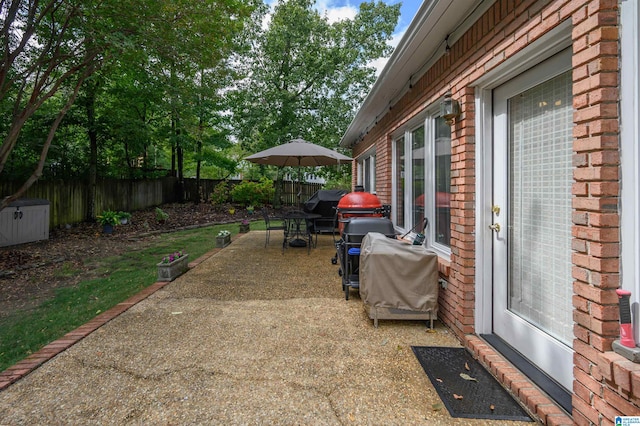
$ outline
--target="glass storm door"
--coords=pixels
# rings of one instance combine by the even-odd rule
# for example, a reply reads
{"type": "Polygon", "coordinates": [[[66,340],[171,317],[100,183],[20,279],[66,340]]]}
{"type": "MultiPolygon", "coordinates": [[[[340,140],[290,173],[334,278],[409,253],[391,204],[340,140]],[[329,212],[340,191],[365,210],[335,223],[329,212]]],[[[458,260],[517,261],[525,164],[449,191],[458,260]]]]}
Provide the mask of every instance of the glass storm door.
{"type": "Polygon", "coordinates": [[[572,342],[573,338],[571,252],[572,131],[573,125],[571,59],[563,52],[499,87],[493,92],[494,130],[492,232],[493,242],[493,331],[539,368],[568,390],[572,390],[572,342]]]}

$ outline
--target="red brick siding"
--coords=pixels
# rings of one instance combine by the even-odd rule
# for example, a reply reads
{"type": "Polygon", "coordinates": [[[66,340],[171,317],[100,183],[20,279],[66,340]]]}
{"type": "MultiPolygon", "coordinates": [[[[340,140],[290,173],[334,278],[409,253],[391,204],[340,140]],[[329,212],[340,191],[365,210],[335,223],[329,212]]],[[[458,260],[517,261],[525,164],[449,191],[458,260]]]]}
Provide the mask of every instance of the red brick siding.
{"type": "MultiPolygon", "coordinates": [[[[462,114],[452,128],[452,232],[450,264],[441,264],[441,271],[449,270],[447,288],[439,292],[440,317],[468,346],[474,332],[475,281],[475,104],[474,81],[567,19],[572,22],[574,131],[574,165],[572,246],[574,305],[574,355],[573,423],[589,425],[612,424],[615,414],[640,415],[640,368],[611,352],[611,342],[618,337],[617,289],[620,284],[620,225],[619,210],[620,170],[618,105],[619,97],[619,13],[617,0],[582,0],[530,1],[497,0],[467,32],[451,46],[450,54],[441,57],[377,123],[354,149],[356,156],[375,144],[378,153],[377,172],[378,191],[385,203],[391,202],[391,134],[413,117],[421,113],[424,106],[434,104],[448,89],[461,104],[462,114]]],[[[504,372],[509,369],[500,365],[494,373],[540,416],[544,424],[566,424],[566,417],[537,403],[539,397],[529,395],[528,387],[504,372]]],[[[479,345],[474,352],[480,354],[479,345]]]]}

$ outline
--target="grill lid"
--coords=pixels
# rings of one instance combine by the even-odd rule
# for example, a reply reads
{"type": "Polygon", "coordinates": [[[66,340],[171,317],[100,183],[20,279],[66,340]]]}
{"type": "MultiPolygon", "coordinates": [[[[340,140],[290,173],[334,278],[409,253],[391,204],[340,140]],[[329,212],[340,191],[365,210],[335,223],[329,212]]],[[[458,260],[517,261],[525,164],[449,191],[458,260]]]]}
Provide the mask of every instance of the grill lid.
{"type": "Polygon", "coordinates": [[[343,196],[340,200],[338,204],[338,210],[361,209],[378,209],[382,207],[382,204],[380,200],[376,195],[366,192],[352,192],[343,196]]]}
{"type": "Polygon", "coordinates": [[[352,217],[344,223],[344,234],[355,235],[365,235],[370,232],[375,232],[383,234],[388,237],[395,237],[395,229],[391,219],[380,217],[352,217]]]}

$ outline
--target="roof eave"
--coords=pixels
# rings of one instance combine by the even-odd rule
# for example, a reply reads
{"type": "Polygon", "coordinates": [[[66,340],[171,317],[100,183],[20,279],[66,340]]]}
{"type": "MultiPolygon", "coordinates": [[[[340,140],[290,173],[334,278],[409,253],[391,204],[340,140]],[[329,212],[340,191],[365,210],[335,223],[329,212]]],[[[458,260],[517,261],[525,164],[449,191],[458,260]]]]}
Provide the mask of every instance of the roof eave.
{"type": "Polygon", "coordinates": [[[456,40],[452,33],[459,30],[465,19],[478,10],[481,4],[491,4],[495,0],[480,0],[464,3],[452,0],[424,0],[404,35],[380,74],[340,141],[340,147],[351,148],[366,135],[366,134],[410,88],[426,70],[427,66],[445,53],[445,39],[449,36],[450,45],[456,40]],[[460,7],[463,3],[467,7],[460,7]]]}

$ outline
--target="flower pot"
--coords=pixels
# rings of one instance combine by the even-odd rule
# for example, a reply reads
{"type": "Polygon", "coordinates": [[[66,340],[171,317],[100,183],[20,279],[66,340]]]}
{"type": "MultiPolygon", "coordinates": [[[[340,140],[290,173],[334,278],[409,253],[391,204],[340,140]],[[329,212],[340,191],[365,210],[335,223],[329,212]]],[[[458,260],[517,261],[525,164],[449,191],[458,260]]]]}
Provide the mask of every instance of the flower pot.
{"type": "Polygon", "coordinates": [[[240,224],[239,232],[242,233],[248,233],[250,230],[250,224],[248,223],[246,224],[240,224]]]}
{"type": "Polygon", "coordinates": [[[179,276],[188,270],[188,253],[170,263],[157,263],[158,275],[158,281],[172,281],[179,276]]]}
{"type": "Polygon", "coordinates": [[[231,235],[226,235],[228,236],[216,236],[216,248],[223,248],[227,246],[231,243],[231,235]]]}

